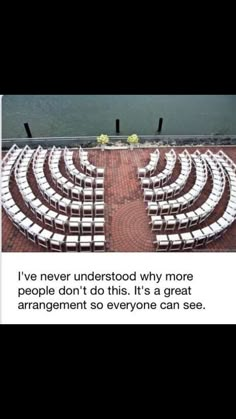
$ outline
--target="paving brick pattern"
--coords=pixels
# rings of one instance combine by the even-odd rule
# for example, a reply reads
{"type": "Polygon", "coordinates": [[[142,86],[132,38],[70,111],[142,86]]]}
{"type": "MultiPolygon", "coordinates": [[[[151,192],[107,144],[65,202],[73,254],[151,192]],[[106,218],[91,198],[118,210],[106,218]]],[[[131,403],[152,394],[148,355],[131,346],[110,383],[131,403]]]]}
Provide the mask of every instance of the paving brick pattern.
{"type": "MultiPolygon", "coordinates": [[[[156,233],[151,231],[149,223],[150,219],[147,214],[146,205],[143,201],[143,194],[137,176],[137,168],[145,166],[149,160],[149,155],[152,149],[148,148],[138,148],[133,150],[107,150],[103,151],[96,149],[89,150],[89,161],[99,167],[105,167],[105,173],[106,235],[108,251],[113,252],[155,252],[154,242],[156,233]]],[[[6,252],[41,252],[46,250],[29,241],[15,228],[3,210],[2,215],[2,250],[6,252]]],[[[236,221],[223,237],[211,243],[205,248],[194,250],[195,252],[208,251],[236,251],[236,221]]],[[[227,204],[229,190],[227,184],[225,193],[213,214],[199,226],[203,227],[216,220],[222,215],[227,204]]],[[[36,221],[34,215],[25,205],[18,190],[13,177],[10,186],[13,197],[21,209],[31,218],[36,221]]],[[[236,147],[197,147],[202,153],[209,148],[212,152],[216,152],[221,148],[236,162],[236,147]]],[[[186,212],[197,208],[208,198],[212,185],[208,181],[199,199],[186,212]]],[[[39,195],[45,205],[50,206],[39,193],[31,168],[30,168],[28,180],[36,196],[39,195]]],[[[160,147],[160,160],[158,164],[158,171],[162,171],[165,166],[165,152],[170,151],[169,147],[160,147]]],[[[194,167],[188,181],[181,195],[191,189],[194,182],[194,167]]],[[[180,165],[178,161],[169,184],[173,182],[178,176],[180,172],[180,165]]],[[[49,171],[46,169],[46,176],[52,187],[56,189],[50,177],[49,171]]],[[[78,154],[75,154],[74,164],[80,169],[78,154]]],[[[176,152],[180,153],[184,148],[174,147],[176,152]]],[[[61,171],[65,174],[63,162],[60,165],[61,171]]],[[[196,148],[188,148],[188,152],[194,152],[196,148]]],[[[195,225],[194,229],[199,228],[195,225]]],[[[184,232],[189,230],[181,230],[184,232]]]]}

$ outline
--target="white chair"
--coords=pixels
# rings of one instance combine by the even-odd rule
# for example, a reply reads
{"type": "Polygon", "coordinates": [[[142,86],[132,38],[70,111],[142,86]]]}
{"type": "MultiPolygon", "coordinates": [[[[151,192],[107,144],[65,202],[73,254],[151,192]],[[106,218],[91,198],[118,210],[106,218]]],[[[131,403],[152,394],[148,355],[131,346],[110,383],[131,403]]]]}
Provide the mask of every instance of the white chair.
{"type": "Polygon", "coordinates": [[[180,236],[181,235],[175,234],[170,234],[172,235],[168,235],[168,238],[170,245],[168,250],[171,251],[173,251],[180,250],[182,246],[182,240],[180,236]]]}
{"type": "Polygon", "coordinates": [[[48,213],[49,209],[50,208],[48,208],[44,205],[43,204],[39,206],[40,207],[35,208],[35,212],[36,218],[42,222],[44,222],[44,216],[48,213]]]}
{"type": "Polygon", "coordinates": [[[94,235],[99,234],[100,234],[100,235],[105,233],[105,222],[104,218],[99,217],[95,217],[97,218],[94,218],[93,223],[93,231],[94,235]]]}
{"type": "Polygon", "coordinates": [[[83,235],[87,234],[92,235],[93,231],[93,218],[91,218],[85,217],[87,218],[82,218],[81,225],[81,231],[82,235],[83,235]]]}
{"type": "Polygon", "coordinates": [[[83,190],[81,187],[76,186],[72,188],[71,191],[71,197],[73,201],[73,199],[80,200],[81,196],[81,194],[83,190]]]}
{"type": "Polygon", "coordinates": [[[82,203],[80,202],[72,202],[72,204],[70,206],[70,212],[71,216],[79,216],[81,215],[82,203]]]}
{"type": "Polygon", "coordinates": [[[176,218],[172,215],[166,215],[168,216],[164,216],[165,228],[165,230],[171,230],[171,231],[175,230],[177,226],[177,222],[176,218]]]}
{"type": "Polygon", "coordinates": [[[55,233],[50,239],[50,249],[53,251],[62,252],[63,248],[63,245],[65,240],[65,236],[57,233],[55,233]]]}
{"type": "MultiPolygon", "coordinates": [[[[104,203],[95,203],[94,206],[94,216],[97,217],[104,217],[105,213],[105,207],[104,203]]],[[[83,213],[85,217],[85,210],[83,213]]],[[[91,215],[92,217],[92,214],[91,215]]]]}
{"type": "Polygon", "coordinates": [[[106,244],[105,235],[95,235],[93,239],[93,248],[94,252],[104,252],[106,249],[106,244]]]}
{"type": "Polygon", "coordinates": [[[68,252],[78,252],[79,244],[79,237],[74,235],[68,235],[66,236],[65,245],[65,250],[68,252]]]}
{"type": "Polygon", "coordinates": [[[96,176],[98,177],[102,177],[103,178],[104,177],[105,169],[103,168],[96,168],[96,176]]]}
{"type": "Polygon", "coordinates": [[[183,243],[183,245],[182,250],[189,250],[193,249],[195,241],[193,237],[190,232],[186,232],[188,233],[181,233],[180,236],[183,243]]]}
{"type": "Polygon", "coordinates": [[[81,252],[91,252],[92,248],[92,236],[80,236],[79,241],[79,247],[81,252]]]}
{"type": "Polygon", "coordinates": [[[33,221],[31,219],[27,218],[25,218],[25,219],[19,222],[19,229],[22,234],[26,236],[27,236],[27,232],[30,226],[31,227],[33,225],[33,221]]]}
{"type": "Polygon", "coordinates": [[[46,226],[49,226],[53,228],[55,225],[55,219],[57,218],[58,214],[57,212],[50,210],[44,215],[44,222],[46,226]]]}
{"type": "Polygon", "coordinates": [[[164,251],[168,251],[169,247],[169,240],[167,235],[157,235],[156,237],[156,241],[154,242],[156,245],[156,250],[164,251]]]}
{"type": "Polygon", "coordinates": [[[55,225],[55,229],[58,230],[65,232],[65,228],[68,221],[68,216],[59,214],[55,219],[54,221],[55,225]]]}
{"type": "Polygon", "coordinates": [[[27,238],[36,244],[37,242],[38,235],[43,229],[42,227],[35,223],[36,224],[34,224],[28,228],[27,233],[27,238]]]}
{"type": "Polygon", "coordinates": [[[152,231],[161,231],[163,226],[163,220],[161,216],[153,216],[151,217],[152,231]]]}
{"type": "Polygon", "coordinates": [[[62,213],[67,214],[68,212],[68,208],[69,208],[71,204],[71,200],[67,198],[62,198],[58,203],[58,207],[59,211],[64,212],[62,213]]]}
{"type": "Polygon", "coordinates": [[[83,191],[83,198],[84,202],[91,202],[93,199],[93,189],[91,188],[84,188],[83,191]]]}
{"type": "Polygon", "coordinates": [[[68,222],[69,233],[77,233],[79,236],[80,232],[80,224],[81,220],[80,217],[71,217],[68,222]]]}
{"type": "Polygon", "coordinates": [[[95,189],[95,201],[98,202],[103,202],[104,200],[104,190],[102,189],[95,189]]]}

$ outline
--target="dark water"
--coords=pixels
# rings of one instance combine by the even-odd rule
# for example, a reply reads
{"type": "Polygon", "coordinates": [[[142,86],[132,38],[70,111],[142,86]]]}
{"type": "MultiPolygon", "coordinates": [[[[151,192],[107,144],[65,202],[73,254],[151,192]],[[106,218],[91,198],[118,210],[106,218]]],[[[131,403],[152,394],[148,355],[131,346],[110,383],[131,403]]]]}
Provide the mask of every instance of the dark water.
{"type": "Polygon", "coordinates": [[[118,117],[121,121],[121,134],[125,135],[134,133],[146,135],[155,134],[158,126],[159,116],[164,118],[162,134],[172,134],[176,135],[183,134],[236,134],[236,95],[198,95],[119,95],[92,95],[75,96],[71,95],[59,96],[52,95],[18,96],[3,96],[2,109],[2,122],[3,138],[17,137],[26,137],[24,122],[29,122],[33,136],[71,136],[109,134],[115,134],[115,121],[118,117]]]}

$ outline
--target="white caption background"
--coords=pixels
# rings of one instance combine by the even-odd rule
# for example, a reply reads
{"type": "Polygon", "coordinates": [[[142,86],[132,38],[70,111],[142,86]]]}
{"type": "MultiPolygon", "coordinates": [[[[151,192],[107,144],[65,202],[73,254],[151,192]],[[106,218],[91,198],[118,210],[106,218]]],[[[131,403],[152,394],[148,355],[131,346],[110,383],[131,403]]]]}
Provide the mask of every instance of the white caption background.
{"type": "Polygon", "coordinates": [[[148,253],[99,253],[95,254],[43,253],[2,253],[2,286],[1,305],[2,323],[15,324],[73,324],[213,324],[236,324],[236,278],[234,266],[235,253],[165,253],[148,253]],[[92,301],[102,301],[105,308],[108,301],[146,301],[151,302],[155,300],[158,304],[162,301],[168,302],[173,301],[202,302],[206,310],[167,310],[135,310],[131,312],[127,310],[89,310],[54,310],[50,312],[43,310],[18,310],[19,301],[79,301],[87,300],[88,304],[92,301]],[[109,286],[125,287],[131,290],[135,286],[160,287],[163,291],[164,287],[192,287],[192,296],[181,296],[175,295],[168,298],[162,296],[111,296],[107,295],[97,296],[48,296],[40,299],[34,296],[26,296],[18,299],[18,287],[34,288],[47,285],[56,289],[65,285],[71,287],[77,287],[83,285],[90,289],[95,286],[107,288],[109,286]],[[40,275],[40,273],[94,273],[130,273],[137,272],[137,282],[117,281],[95,281],[77,282],[72,280],[68,282],[57,281],[18,281],[18,271],[40,275]],[[139,273],[191,273],[195,278],[191,282],[174,281],[163,281],[155,285],[152,281],[144,282],[139,280],[139,273]]]}

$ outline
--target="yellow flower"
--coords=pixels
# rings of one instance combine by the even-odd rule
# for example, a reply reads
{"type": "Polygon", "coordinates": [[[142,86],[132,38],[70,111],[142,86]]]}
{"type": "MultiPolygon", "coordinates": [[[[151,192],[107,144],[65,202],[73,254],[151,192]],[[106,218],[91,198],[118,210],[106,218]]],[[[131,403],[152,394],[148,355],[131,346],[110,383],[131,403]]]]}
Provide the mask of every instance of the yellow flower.
{"type": "Polygon", "coordinates": [[[137,144],[139,141],[139,136],[138,138],[137,134],[132,134],[134,135],[129,136],[127,140],[128,143],[131,144],[137,144]]]}
{"type": "Polygon", "coordinates": [[[100,144],[107,144],[109,142],[109,138],[108,135],[101,134],[101,135],[97,137],[97,142],[100,144]]]}

